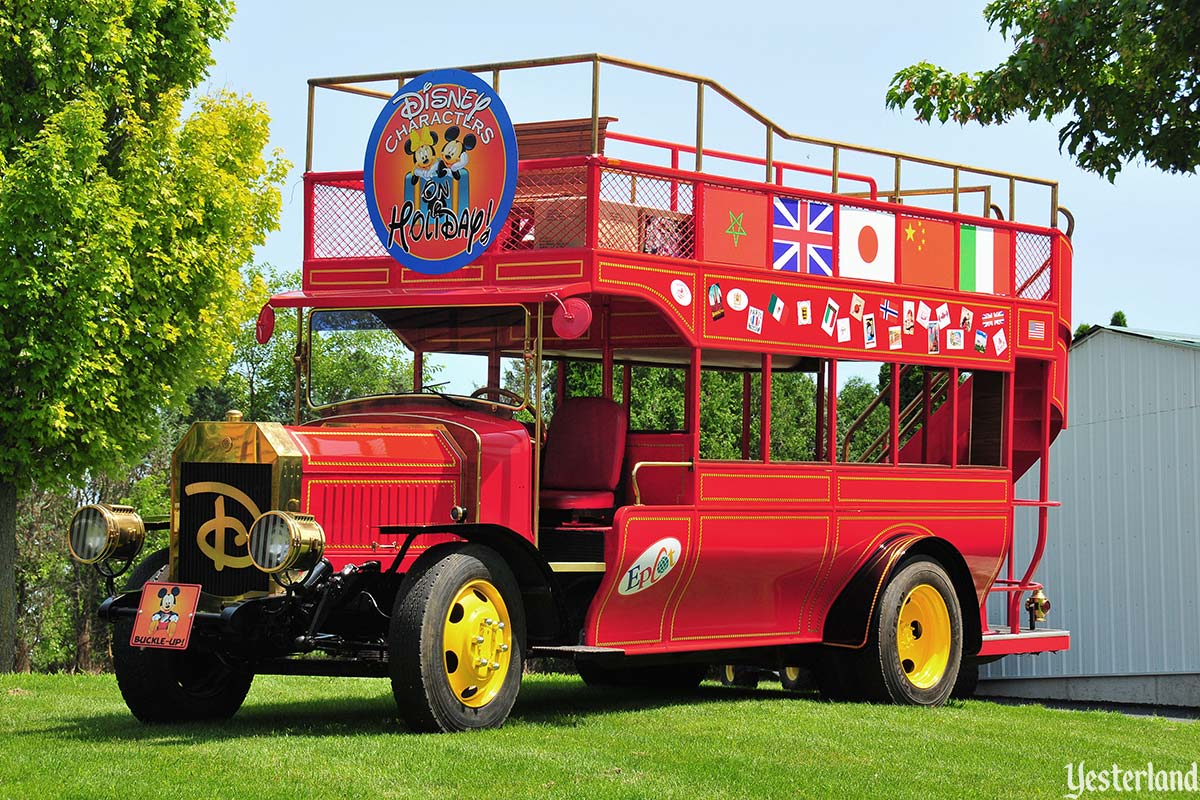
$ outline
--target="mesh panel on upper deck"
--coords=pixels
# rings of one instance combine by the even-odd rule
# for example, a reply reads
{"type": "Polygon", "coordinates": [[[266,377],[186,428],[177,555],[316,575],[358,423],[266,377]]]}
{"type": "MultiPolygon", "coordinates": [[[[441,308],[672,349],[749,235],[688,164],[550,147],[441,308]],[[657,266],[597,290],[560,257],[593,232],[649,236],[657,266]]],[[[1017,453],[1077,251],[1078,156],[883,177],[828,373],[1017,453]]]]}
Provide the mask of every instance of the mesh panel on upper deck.
{"type": "Polygon", "coordinates": [[[598,246],[603,248],[660,255],[679,258],[692,258],[694,254],[695,227],[693,221],[693,184],[619,170],[605,169],[601,171],[598,246]]]}
{"type": "Polygon", "coordinates": [[[1049,262],[1051,257],[1051,241],[1050,236],[1017,231],[1015,253],[1016,259],[1016,293],[1021,297],[1029,299],[1045,299],[1050,297],[1052,272],[1049,262]]]}
{"type": "Polygon", "coordinates": [[[312,230],[313,234],[313,258],[348,258],[385,256],[386,252],[379,240],[369,219],[362,180],[344,180],[340,181],[323,181],[313,186],[312,230]]]}
{"type": "Polygon", "coordinates": [[[527,169],[520,173],[511,212],[499,246],[505,251],[581,247],[586,245],[587,172],[584,166],[545,169],[527,169]]]}

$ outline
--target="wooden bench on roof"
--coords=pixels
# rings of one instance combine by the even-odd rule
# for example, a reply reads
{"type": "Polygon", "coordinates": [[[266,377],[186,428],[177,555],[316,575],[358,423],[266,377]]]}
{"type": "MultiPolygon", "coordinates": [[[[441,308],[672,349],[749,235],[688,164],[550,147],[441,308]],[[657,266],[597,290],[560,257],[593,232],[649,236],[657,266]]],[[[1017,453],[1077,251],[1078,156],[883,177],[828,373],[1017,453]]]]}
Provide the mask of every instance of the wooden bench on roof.
{"type": "MultiPolygon", "coordinates": [[[[515,128],[518,144],[518,154],[520,159],[536,159],[591,155],[592,121],[591,117],[582,119],[556,120],[516,124],[515,128]]],[[[596,154],[603,154],[607,124],[618,120],[614,117],[598,117],[598,137],[596,154]]]]}
{"type": "MultiPolygon", "coordinates": [[[[579,166],[523,170],[519,178],[506,236],[506,249],[578,248],[586,245],[587,201],[586,167],[579,166]]],[[[691,214],[652,208],[646,208],[602,196],[599,203],[598,220],[600,246],[609,248],[690,258],[693,236],[691,214]]],[[[554,158],[579,158],[591,155],[592,122],[590,118],[515,124],[518,143],[518,157],[523,161],[554,158]]],[[[603,155],[607,125],[618,120],[614,117],[599,117],[598,122],[597,154],[603,155]]]]}

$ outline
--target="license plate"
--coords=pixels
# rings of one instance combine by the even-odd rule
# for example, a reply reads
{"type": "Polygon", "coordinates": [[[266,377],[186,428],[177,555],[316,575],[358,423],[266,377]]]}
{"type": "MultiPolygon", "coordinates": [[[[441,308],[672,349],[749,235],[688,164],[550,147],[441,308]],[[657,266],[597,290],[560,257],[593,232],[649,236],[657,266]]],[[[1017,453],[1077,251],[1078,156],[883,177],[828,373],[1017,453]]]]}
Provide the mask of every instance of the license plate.
{"type": "Polygon", "coordinates": [[[131,646],[185,650],[188,645],[201,589],[201,585],[160,582],[147,582],[143,588],[130,641],[131,646]]]}

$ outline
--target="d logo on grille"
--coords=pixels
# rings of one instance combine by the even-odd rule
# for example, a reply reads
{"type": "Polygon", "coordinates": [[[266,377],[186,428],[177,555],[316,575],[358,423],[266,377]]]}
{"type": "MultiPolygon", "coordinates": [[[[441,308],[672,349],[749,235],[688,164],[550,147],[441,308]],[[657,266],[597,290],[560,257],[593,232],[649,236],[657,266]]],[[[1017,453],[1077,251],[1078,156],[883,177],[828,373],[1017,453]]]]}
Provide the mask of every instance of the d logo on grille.
{"type": "Polygon", "coordinates": [[[197,533],[197,546],[213,563],[216,571],[222,571],[225,567],[240,568],[252,567],[252,563],[247,547],[248,535],[246,525],[237,517],[226,514],[225,502],[227,498],[243,506],[255,520],[262,514],[254,501],[242,491],[225,483],[206,481],[201,481],[187,485],[184,490],[187,495],[206,493],[216,494],[214,516],[200,527],[197,533]],[[233,532],[233,546],[243,548],[243,554],[231,554],[226,551],[226,538],[229,531],[233,532]]]}

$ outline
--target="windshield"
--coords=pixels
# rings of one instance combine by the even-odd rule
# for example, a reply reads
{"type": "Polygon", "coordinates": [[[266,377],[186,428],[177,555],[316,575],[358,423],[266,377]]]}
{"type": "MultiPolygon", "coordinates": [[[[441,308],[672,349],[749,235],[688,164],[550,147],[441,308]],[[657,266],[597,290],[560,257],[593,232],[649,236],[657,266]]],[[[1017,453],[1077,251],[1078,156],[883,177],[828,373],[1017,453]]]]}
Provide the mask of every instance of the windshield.
{"type": "Polygon", "coordinates": [[[318,407],[369,397],[421,394],[434,394],[492,402],[513,408],[525,405],[527,394],[526,360],[522,357],[528,343],[525,308],[518,306],[489,306],[481,307],[433,307],[389,309],[320,310],[310,313],[308,396],[311,405],[318,407]],[[420,380],[413,380],[417,364],[420,368],[420,380]]]}

